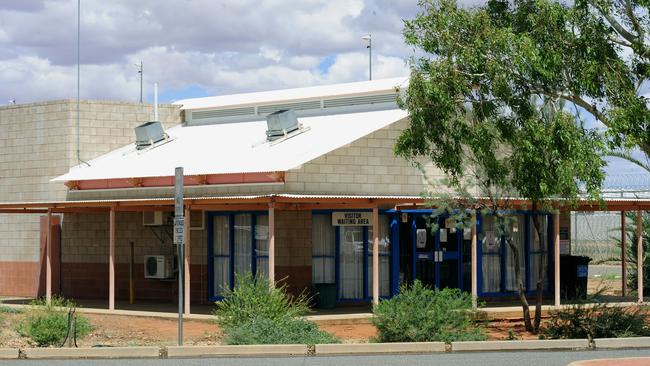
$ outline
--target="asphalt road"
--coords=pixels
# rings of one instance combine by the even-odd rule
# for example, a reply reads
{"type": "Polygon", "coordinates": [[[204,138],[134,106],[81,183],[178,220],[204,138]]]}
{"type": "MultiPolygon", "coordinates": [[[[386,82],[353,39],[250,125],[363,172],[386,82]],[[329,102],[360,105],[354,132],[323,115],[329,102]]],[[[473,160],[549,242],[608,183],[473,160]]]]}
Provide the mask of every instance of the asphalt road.
{"type": "Polygon", "coordinates": [[[336,365],[359,366],[382,365],[426,366],[439,365],[462,366],[563,366],[575,360],[602,358],[640,357],[650,357],[650,350],[604,350],[600,351],[529,352],[458,353],[427,355],[391,355],[369,356],[328,356],[277,358],[211,358],[189,359],[105,360],[28,360],[0,361],[0,366],[60,366],[64,365],[115,366],[159,366],[163,365],[198,366],[208,365],[231,366],[285,366],[332,366],[336,365]]]}

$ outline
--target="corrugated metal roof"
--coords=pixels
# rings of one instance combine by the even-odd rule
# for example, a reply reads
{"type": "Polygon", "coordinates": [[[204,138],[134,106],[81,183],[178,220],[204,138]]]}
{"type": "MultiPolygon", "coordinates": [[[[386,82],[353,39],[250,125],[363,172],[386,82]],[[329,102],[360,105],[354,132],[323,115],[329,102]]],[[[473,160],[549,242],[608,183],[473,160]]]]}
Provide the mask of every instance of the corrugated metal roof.
{"type": "Polygon", "coordinates": [[[406,117],[407,113],[403,109],[386,110],[299,118],[299,122],[309,129],[286,140],[275,144],[266,143],[266,120],[250,122],[196,126],[179,126],[168,130],[171,141],[147,150],[136,151],[134,143],[89,161],[90,166],[82,165],[71,169],[68,173],[53,179],[53,181],[73,181],[86,180],[173,176],[175,167],[182,166],[186,175],[274,172],[290,170],[406,117]]]}
{"type": "Polygon", "coordinates": [[[182,110],[190,110],[210,108],[233,107],[238,106],[275,103],[286,101],[295,101],[319,98],[371,94],[384,92],[394,90],[396,86],[405,87],[409,81],[407,77],[400,78],[380,79],[376,80],[341,84],[336,84],[301,88],[277,90],[261,92],[208,97],[200,98],[194,98],[177,101],[173,104],[180,105],[182,110]]]}
{"type": "MultiPolygon", "coordinates": [[[[258,200],[264,202],[289,202],[300,201],[314,203],[321,201],[347,201],[351,202],[364,200],[389,201],[398,204],[408,204],[412,203],[423,204],[427,200],[421,196],[395,195],[331,195],[325,194],[321,195],[315,194],[264,194],[262,195],[227,195],[219,196],[185,197],[186,204],[208,204],[212,201],[246,202],[258,200]]],[[[146,204],[152,206],[156,206],[158,202],[162,205],[170,205],[174,203],[174,197],[158,197],[154,198],[118,199],[77,200],[61,201],[25,202],[0,202],[0,209],[37,208],[60,207],[69,207],[102,206],[107,207],[112,205],[123,206],[146,204]]],[[[646,209],[650,209],[650,198],[640,199],[625,198],[621,199],[605,199],[606,203],[613,206],[618,206],[634,204],[646,209]]],[[[586,207],[594,205],[591,201],[580,201],[579,205],[586,207]]]]}

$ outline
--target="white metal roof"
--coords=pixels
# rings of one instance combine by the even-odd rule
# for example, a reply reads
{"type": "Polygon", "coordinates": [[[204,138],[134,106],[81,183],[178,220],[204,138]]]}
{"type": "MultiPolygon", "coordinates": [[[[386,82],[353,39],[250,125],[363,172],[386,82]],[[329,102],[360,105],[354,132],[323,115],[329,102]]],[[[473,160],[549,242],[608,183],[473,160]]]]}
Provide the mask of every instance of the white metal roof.
{"type": "Polygon", "coordinates": [[[236,123],[195,126],[177,126],[166,131],[172,140],[148,150],[136,151],[134,143],[89,161],[90,166],[81,165],[73,168],[66,174],[53,179],[53,181],[64,181],[173,176],[175,167],[183,166],[185,175],[244,173],[284,171],[290,170],[406,117],[407,113],[403,109],[388,110],[298,118],[299,122],[310,130],[273,145],[265,142],[267,126],[266,120],[236,123]]]}
{"type": "Polygon", "coordinates": [[[390,91],[394,91],[396,87],[405,87],[408,82],[408,78],[404,77],[393,78],[359,82],[290,89],[277,90],[261,92],[228,95],[186,99],[173,102],[177,105],[181,105],[183,110],[189,110],[240,106],[273,103],[285,101],[296,101],[310,99],[338,96],[345,96],[375,94],[390,91]]]}

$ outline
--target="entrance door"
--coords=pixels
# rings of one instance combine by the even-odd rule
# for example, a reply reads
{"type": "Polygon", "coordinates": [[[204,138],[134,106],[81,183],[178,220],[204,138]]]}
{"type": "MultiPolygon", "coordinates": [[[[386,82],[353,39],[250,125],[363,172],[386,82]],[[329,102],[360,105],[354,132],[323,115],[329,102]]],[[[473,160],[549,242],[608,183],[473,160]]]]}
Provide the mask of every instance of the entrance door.
{"type": "Polygon", "coordinates": [[[420,280],[425,285],[438,288],[462,288],[461,257],[463,235],[461,230],[456,229],[453,224],[446,228],[446,220],[442,218],[432,218],[424,214],[415,213],[409,215],[412,238],[412,248],[413,278],[420,280]]]}

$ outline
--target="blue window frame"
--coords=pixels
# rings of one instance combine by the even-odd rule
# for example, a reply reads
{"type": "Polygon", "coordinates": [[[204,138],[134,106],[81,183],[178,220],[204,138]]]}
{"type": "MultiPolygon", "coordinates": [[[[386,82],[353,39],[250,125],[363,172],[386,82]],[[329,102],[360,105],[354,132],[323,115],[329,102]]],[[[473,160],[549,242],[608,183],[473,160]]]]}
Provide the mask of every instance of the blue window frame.
{"type": "MultiPolygon", "coordinates": [[[[532,268],[533,257],[539,255],[547,255],[547,259],[546,280],[544,289],[546,293],[552,286],[553,273],[548,270],[553,267],[553,261],[551,240],[553,228],[553,220],[550,220],[550,215],[545,213],[533,214],[526,212],[517,212],[524,221],[518,223],[521,230],[525,230],[523,251],[525,266],[523,273],[526,290],[527,295],[531,295],[535,293],[535,283],[533,283],[532,268]],[[546,244],[545,250],[540,250],[540,246],[532,247],[532,232],[534,229],[531,221],[534,216],[544,216],[543,222],[546,227],[544,231],[545,235],[542,239],[546,244]]],[[[499,244],[499,248],[492,250],[486,250],[483,240],[487,232],[485,225],[486,217],[479,217],[477,230],[479,235],[478,252],[478,288],[479,296],[489,296],[494,297],[505,296],[509,296],[517,291],[513,289],[507,291],[507,264],[508,258],[511,254],[503,236],[496,238],[499,244]],[[484,269],[485,259],[492,259],[490,263],[499,266],[499,274],[497,278],[486,278],[484,269]],[[499,291],[484,291],[487,280],[495,282],[490,285],[498,283],[499,291]]],[[[488,289],[495,287],[488,285],[488,289]]]]}
{"type": "MultiPolygon", "coordinates": [[[[333,237],[333,250],[323,250],[314,233],[315,228],[312,224],[312,262],[314,270],[323,273],[331,273],[332,268],[324,269],[319,268],[333,260],[333,280],[337,286],[337,301],[343,302],[368,301],[372,299],[372,275],[370,271],[372,264],[372,239],[369,234],[373,230],[367,226],[352,226],[348,227],[336,226],[330,226],[333,237]],[[342,250],[350,251],[351,247],[343,248],[342,243],[350,243],[350,239],[355,244],[350,253],[346,252],[346,256],[352,254],[360,260],[359,267],[346,268],[342,270],[341,266],[342,250]],[[343,293],[342,280],[357,282],[359,289],[352,291],[347,291],[358,295],[347,296],[343,293]],[[362,276],[351,277],[348,269],[355,271],[362,276]],[[342,235],[350,237],[347,241],[342,235]]],[[[385,232],[380,233],[380,250],[379,254],[380,265],[388,269],[380,272],[380,292],[383,284],[384,290],[381,297],[388,297],[393,293],[394,287],[393,275],[394,265],[391,260],[394,247],[393,241],[395,226],[393,218],[380,211],[380,220],[387,220],[385,232]]],[[[322,221],[331,223],[331,210],[312,211],[313,222],[322,221]]],[[[325,277],[319,274],[314,277],[315,282],[325,277]]],[[[366,210],[354,210],[358,211],[368,211],[366,210]]],[[[348,263],[354,266],[354,263],[348,263]]]]}
{"type": "Polygon", "coordinates": [[[223,291],[227,288],[232,289],[235,283],[236,275],[241,275],[249,271],[254,275],[261,275],[268,274],[268,212],[210,212],[206,215],[208,219],[208,297],[211,302],[222,299],[223,291]]]}

